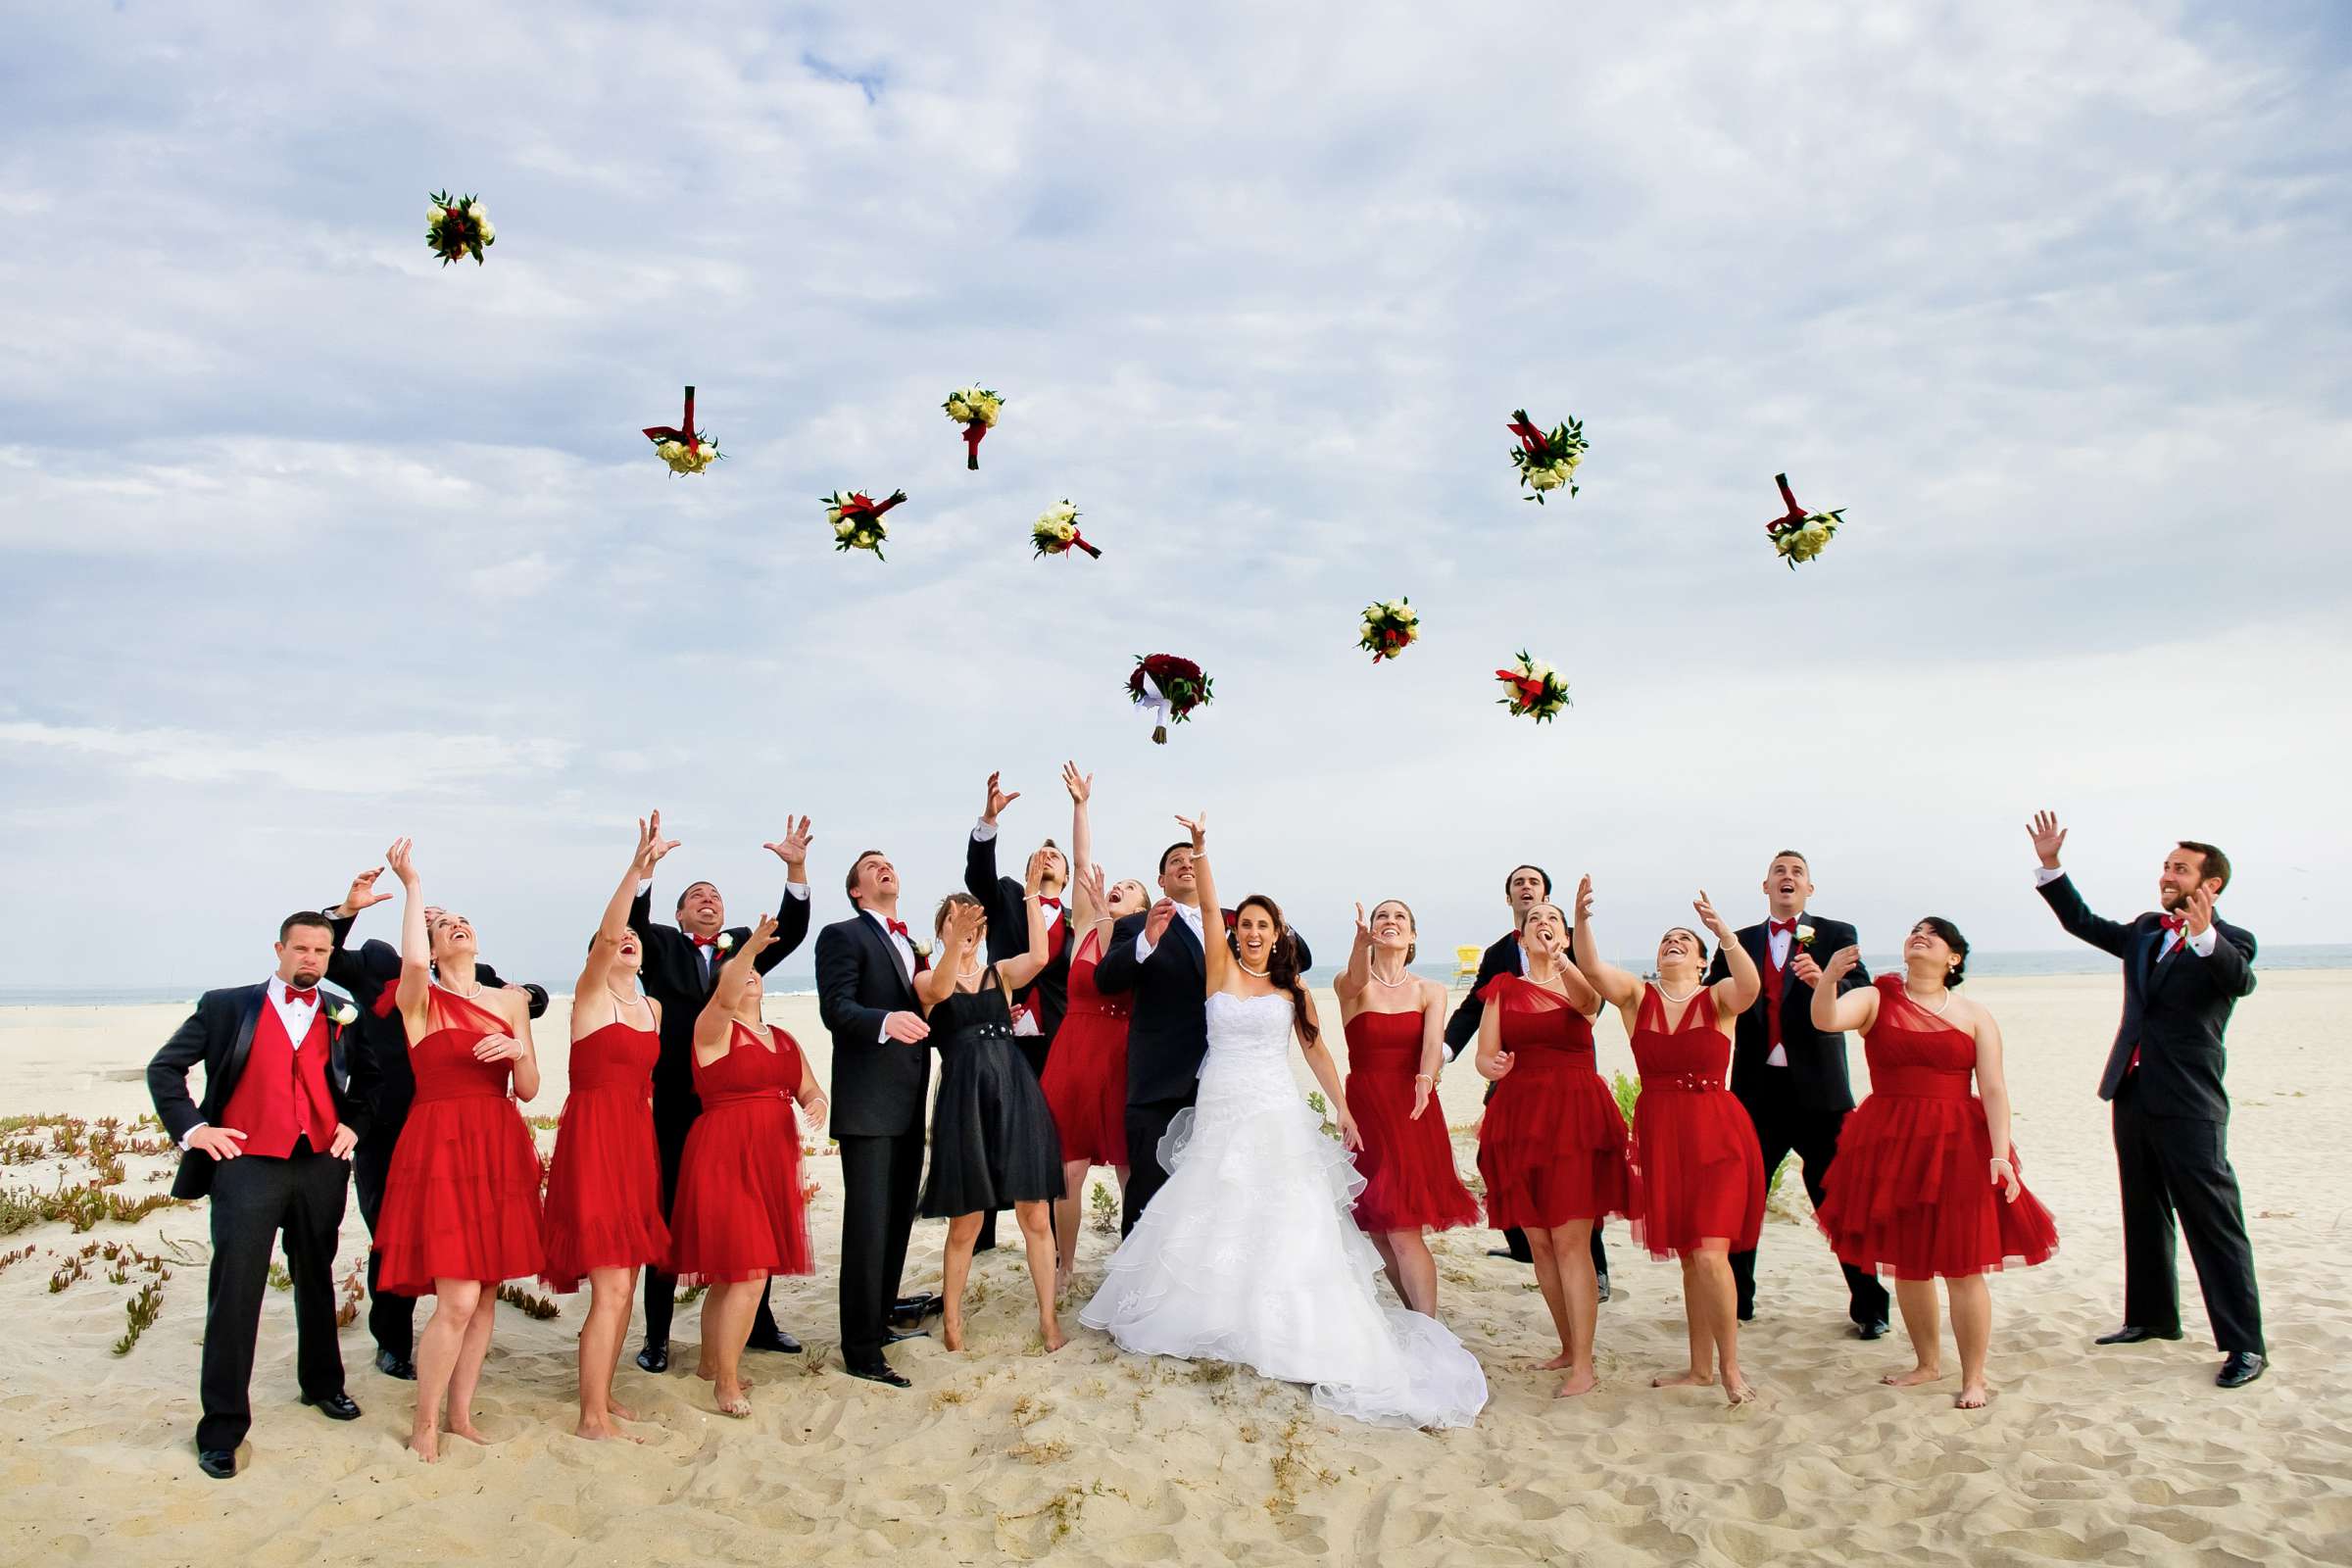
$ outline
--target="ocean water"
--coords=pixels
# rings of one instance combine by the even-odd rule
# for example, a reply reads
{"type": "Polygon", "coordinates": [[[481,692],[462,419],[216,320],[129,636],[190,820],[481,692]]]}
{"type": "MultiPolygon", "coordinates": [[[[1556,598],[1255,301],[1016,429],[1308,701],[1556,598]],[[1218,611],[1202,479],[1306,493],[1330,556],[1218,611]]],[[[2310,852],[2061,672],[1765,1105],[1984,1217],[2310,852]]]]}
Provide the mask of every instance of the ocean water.
{"type": "MultiPolygon", "coordinates": [[[[0,986],[0,1006],[99,1006],[192,1002],[201,985],[110,988],[58,988],[0,986]]],[[[1972,953],[1969,969],[1973,977],[2093,975],[2115,971],[2116,961],[2084,946],[2061,950],[1972,953]]],[[[2278,946],[2263,950],[2255,966],[2258,972],[2277,970],[2352,969],[2352,944],[2278,946]]],[[[769,996],[813,995],[814,973],[780,971],[767,977],[769,996]]],[[[1451,961],[1427,961],[1414,964],[1415,972],[1449,984],[1455,975],[1451,961]]],[[[1899,955],[1865,954],[1865,963],[1875,974],[1899,968],[1899,955]]],[[[1616,958],[1617,964],[1638,973],[1647,971],[1649,957],[1616,958]]],[[[1306,976],[1311,984],[1329,985],[1337,970],[1324,966],[1306,976]]]]}

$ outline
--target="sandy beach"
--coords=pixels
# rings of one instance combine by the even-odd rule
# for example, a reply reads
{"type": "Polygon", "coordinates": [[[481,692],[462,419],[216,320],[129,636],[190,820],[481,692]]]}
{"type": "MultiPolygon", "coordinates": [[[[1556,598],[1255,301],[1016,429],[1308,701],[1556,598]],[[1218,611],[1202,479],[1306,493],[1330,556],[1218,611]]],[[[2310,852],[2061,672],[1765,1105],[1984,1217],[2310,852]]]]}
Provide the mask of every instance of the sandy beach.
{"type": "MultiPolygon", "coordinates": [[[[2059,1217],[2061,1253],[2044,1267],[1996,1277],[1991,1409],[1955,1411],[1955,1383],[1897,1393],[1875,1380],[1909,1363],[1901,1332],[1869,1346],[1847,1333],[1840,1284],[1791,1171],[1764,1233],[1758,1317],[1740,1343],[1761,1402],[1734,1410],[1713,1391],[1652,1392],[1647,1379],[1684,1355],[1677,1269],[1638,1255],[1621,1222],[1608,1231],[1616,1294],[1599,1318],[1600,1390],[1565,1402],[1533,1364],[1554,1348],[1529,1271],[1488,1255],[1486,1230],[1440,1236],[1441,1313],[1487,1365],[1493,1401],[1474,1429],[1438,1435],[1363,1428],[1316,1411],[1303,1390],[1218,1365],[1137,1360],[1073,1323],[1116,1237],[1089,1230],[1065,1312],[1072,1343],[1052,1358],[1037,1349],[1022,1260],[1009,1249],[978,1261],[969,1351],[912,1340],[892,1352],[915,1388],[897,1393],[841,1376],[834,1352],[839,1174],[816,1158],[819,1273],[776,1286],[777,1317],[810,1347],[806,1360],[755,1356],[754,1419],[720,1419],[691,1369],[696,1310],[679,1313],[677,1373],[649,1378],[624,1359],[616,1395],[641,1412],[642,1446],[571,1438],[572,1350],[584,1294],[544,1322],[502,1308],[479,1413],[490,1446],[458,1444],[430,1470],[404,1450],[413,1388],[377,1375],[362,1325],[342,1334],[359,1421],[338,1426],[296,1404],[290,1298],[273,1295],[262,1322],[252,1436],[233,1483],[202,1477],[191,1453],[208,1229],[202,1208],[170,1206],[132,1223],[42,1224],[0,1239],[0,1307],[11,1329],[0,1401],[0,1487],[11,1501],[0,1560],[291,1565],[441,1562],[494,1554],[510,1564],[862,1561],[1677,1563],[2343,1562],[2352,1558],[2352,1301],[2342,1255],[2352,1204],[2352,1066],[2342,1049],[2352,971],[2267,972],[2231,1027],[2232,1154],[2245,1192],[2275,1365],[2260,1384],[2226,1395],[2184,1252],[2184,1344],[2097,1350],[2089,1341],[2119,1320],[2122,1273],[2115,1169],[2095,1081],[2118,1005],[2114,976],[1979,980],[1969,987],[2003,1022],[2027,1179],[2059,1217]],[[160,1314],[125,1355],[113,1354],[150,1256],[167,1260],[160,1314]],[[60,1290],[50,1281],[86,1244],[133,1247],[60,1290]]],[[[133,1118],[148,1109],[142,1067],[185,1008],[160,1005],[0,1009],[0,1113],[133,1118]]],[[[1458,1158],[1471,1170],[1480,1083],[1462,1063],[1442,1087],[1458,1158]]],[[[553,1115],[564,1095],[564,1006],[560,999],[537,1035],[548,1080],[532,1114],[553,1115]]],[[[0,1173],[17,1190],[87,1178],[87,1161],[37,1157],[0,1173]]],[[[791,998],[768,1009],[827,1068],[813,1000],[791,998]]],[[[936,1285],[943,1224],[917,1226],[906,1286],[936,1285]]],[[[132,1153],[116,1193],[154,1195],[169,1158],[132,1153]]],[[[1603,1072],[1632,1067],[1614,1018],[1600,1025],[1603,1072]]],[[[339,1273],[365,1254],[366,1233],[352,1204],[339,1273]]],[[[30,1130],[0,1142],[39,1150],[51,1135],[30,1130]]]]}

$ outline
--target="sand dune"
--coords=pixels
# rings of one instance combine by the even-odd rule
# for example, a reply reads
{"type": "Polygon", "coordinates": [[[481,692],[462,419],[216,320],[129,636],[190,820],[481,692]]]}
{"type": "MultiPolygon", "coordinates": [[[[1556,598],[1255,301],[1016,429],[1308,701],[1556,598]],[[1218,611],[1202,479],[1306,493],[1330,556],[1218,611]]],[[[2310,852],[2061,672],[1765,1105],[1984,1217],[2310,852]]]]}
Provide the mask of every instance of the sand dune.
{"type": "MultiPolygon", "coordinates": [[[[191,1455],[207,1228],[201,1208],[174,1208],[76,1236],[58,1223],[0,1238],[0,1250],[37,1249],[0,1273],[10,1345],[0,1385],[0,1485],[12,1523],[0,1560],[296,1565],[440,1562],[493,1554],[512,1564],[832,1560],[1145,1562],[2352,1562],[2352,1304],[2343,1253],[2352,1237],[2352,1069],[2342,1045],[2352,973],[2269,973],[2232,1031],[2233,1154],[2247,1194],[2276,1368],[2251,1390],[2223,1395],[2185,1254],[2186,1344],[2095,1350],[2121,1306],[2120,1241],[2113,1162],[2093,1083],[2118,998],[2111,978],[1982,980],[1971,987],[2004,1021],[2029,1179],[2060,1218],[2062,1252],[2045,1267],[1995,1279],[1994,1405],[1981,1414],[1951,1408],[1953,1385],[1896,1393],[1874,1379],[1908,1362],[1901,1335],[1866,1347],[1845,1333],[1841,1288],[1792,1179],[1763,1244],[1761,1314],[1741,1346],[1762,1401],[1732,1410],[1712,1391],[1652,1392],[1646,1379],[1684,1353],[1676,1269],[1636,1255],[1621,1224],[1610,1231],[1617,1298],[1601,1311],[1598,1393],[1559,1402],[1533,1364],[1553,1348],[1528,1272],[1485,1255],[1486,1231],[1440,1237],[1441,1311],[1488,1365],[1494,1400],[1473,1430],[1437,1435],[1361,1428],[1315,1411],[1302,1390],[1219,1366],[1135,1360],[1083,1329],[1057,1356],[1037,1352],[1021,1260],[1004,1250],[975,1268],[972,1350],[956,1356],[922,1339],[893,1351],[916,1387],[902,1394],[845,1378],[832,1361],[839,1176],[817,1159],[820,1274],[777,1287],[778,1317],[811,1346],[806,1360],[755,1356],[754,1419],[725,1421],[691,1375],[649,1378],[624,1362],[617,1396],[638,1408],[644,1446],[591,1445],[568,1436],[572,1344],[584,1295],[543,1323],[503,1308],[479,1414],[492,1443],[421,1467],[402,1447],[413,1391],[374,1373],[364,1327],[343,1333],[359,1422],[337,1426],[295,1404],[289,1301],[273,1296],[263,1324],[246,1471],[227,1485],[201,1477],[191,1455]],[[125,1242],[172,1268],[159,1318],[125,1356],[111,1353],[142,1273],[113,1284],[106,1259],[54,1295],[50,1273],[88,1242],[125,1242]]],[[[180,1009],[116,1006],[0,1011],[0,1112],[135,1116],[147,1106],[139,1069],[180,1009]]],[[[1466,1169],[1480,1084],[1458,1068],[1443,1092],[1466,1169]]],[[[562,1004],[540,1031],[550,1078],[537,1112],[561,1104],[562,1004]]],[[[918,1226],[907,1283],[936,1281],[943,1225],[918,1226]]],[[[824,1062],[811,1004],[787,999],[772,1013],[824,1062]]],[[[1112,1240],[1089,1232],[1070,1307],[1084,1299],[1112,1240]]],[[[122,1193],[150,1194],[165,1159],[130,1155],[122,1193]]],[[[51,1183],[63,1165],[40,1161],[0,1171],[10,1187],[51,1183]]],[[[1620,1029],[1602,1025],[1603,1069],[1631,1066],[1620,1029]]],[[[691,1367],[695,1311],[679,1314],[680,1365],[691,1367]]],[[[355,1204],[345,1230],[347,1262],[366,1246],[355,1204]]]]}

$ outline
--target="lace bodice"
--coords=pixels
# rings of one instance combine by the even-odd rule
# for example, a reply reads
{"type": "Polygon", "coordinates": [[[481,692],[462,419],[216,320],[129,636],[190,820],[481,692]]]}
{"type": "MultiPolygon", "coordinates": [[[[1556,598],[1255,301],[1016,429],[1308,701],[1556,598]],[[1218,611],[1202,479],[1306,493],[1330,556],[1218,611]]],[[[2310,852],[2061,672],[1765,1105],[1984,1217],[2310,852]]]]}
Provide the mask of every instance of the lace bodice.
{"type": "Polygon", "coordinates": [[[1285,1060],[1293,1028],[1294,1007],[1288,996],[1281,991],[1251,998],[1221,992],[1210,997],[1205,1005],[1208,1053],[1273,1056],[1285,1060]]]}

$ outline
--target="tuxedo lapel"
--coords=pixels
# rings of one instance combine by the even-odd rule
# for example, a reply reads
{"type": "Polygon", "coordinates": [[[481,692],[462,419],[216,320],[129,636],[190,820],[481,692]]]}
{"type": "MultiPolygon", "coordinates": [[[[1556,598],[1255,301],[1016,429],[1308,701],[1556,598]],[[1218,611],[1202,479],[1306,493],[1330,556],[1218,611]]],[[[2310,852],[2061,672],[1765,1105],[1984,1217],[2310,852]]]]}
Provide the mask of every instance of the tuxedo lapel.
{"type": "Polygon", "coordinates": [[[888,940],[871,916],[861,910],[857,917],[857,921],[869,947],[873,949],[889,970],[898,976],[902,988],[909,999],[913,997],[913,977],[906,960],[902,959],[896,944],[888,940]]]}
{"type": "Polygon", "coordinates": [[[2137,956],[2136,964],[2139,984],[2143,997],[2151,992],[2158,977],[2157,957],[2166,934],[2164,927],[2160,923],[2153,926],[2141,945],[2137,956]]]}
{"type": "MultiPolygon", "coordinates": [[[[225,1105],[248,1058],[262,1007],[268,1004],[268,987],[266,983],[250,989],[239,1010],[237,1027],[223,1070],[219,1103],[225,1105]]],[[[208,1099],[212,1087],[208,1083],[208,1099]]]]}

